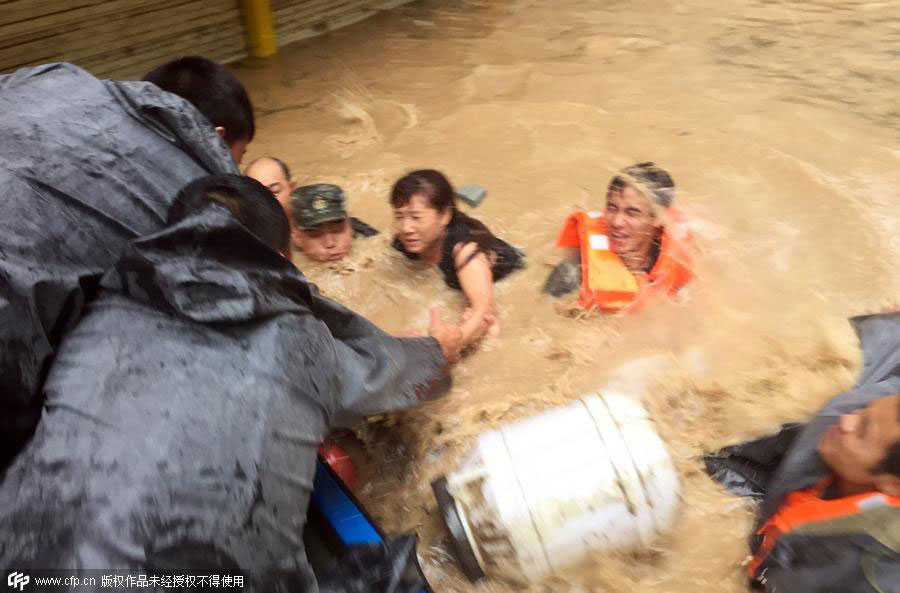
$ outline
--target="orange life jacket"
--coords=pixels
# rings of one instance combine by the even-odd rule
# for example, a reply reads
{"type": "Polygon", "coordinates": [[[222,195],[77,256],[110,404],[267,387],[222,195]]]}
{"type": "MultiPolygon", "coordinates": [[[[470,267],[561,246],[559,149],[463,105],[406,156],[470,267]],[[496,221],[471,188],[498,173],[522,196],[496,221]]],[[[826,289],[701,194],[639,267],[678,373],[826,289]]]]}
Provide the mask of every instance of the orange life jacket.
{"type": "Polygon", "coordinates": [[[772,552],[780,538],[805,527],[815,524],[822,524],[860,514],[874,508],[887,506],[900,509],[900,497],[887,495],[877,492],[869,492],[858,495],[828,500],[823,499],[822,494],[834,479],[830,477],[821,481],[810,489],[794,492],[788,495],[780,509],[758,529],[757,534],[762,538],[752,562],[748,566],[748,572],[751,579],[755,577],[760,567],[772,552]]]}
{"type": "Polygon", "coordinates": [[[635,276],[610,248],[606,223],[603,212],[576,212],[568,218],[557,240],[558,247],[580,248],[582,273],[582,283],[579,295],[579,305],[586,309],[598,308],[607,312],[638,309],[641,305],[634,299],[652,293],[673,295],[693,278],[690,266],[689,246],[690,236],[679,212],[673,208],[669,208],[668,213],[672,223],[662,230],[659,255],[653,267],[648,274],[635,276]],[[669,227],[673,227],[678,232],[671,232],[669,227]]]}

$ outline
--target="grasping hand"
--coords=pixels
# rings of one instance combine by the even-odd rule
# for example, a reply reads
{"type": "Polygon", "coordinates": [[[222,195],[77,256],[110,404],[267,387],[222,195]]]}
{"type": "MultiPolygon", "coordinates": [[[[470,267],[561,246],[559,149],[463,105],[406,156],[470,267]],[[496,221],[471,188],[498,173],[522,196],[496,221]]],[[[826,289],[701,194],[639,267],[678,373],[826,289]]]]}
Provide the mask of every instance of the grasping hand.
{"type": "Polygon", "coordinates": [[[457,362],[463,346],[463,335],[459,326],[445,321],[438,306],[432,306],[430,309],[430,315],[431,319],[429,329],[429,335],[437,340],[445,357],[451,364],[457,362]]]}

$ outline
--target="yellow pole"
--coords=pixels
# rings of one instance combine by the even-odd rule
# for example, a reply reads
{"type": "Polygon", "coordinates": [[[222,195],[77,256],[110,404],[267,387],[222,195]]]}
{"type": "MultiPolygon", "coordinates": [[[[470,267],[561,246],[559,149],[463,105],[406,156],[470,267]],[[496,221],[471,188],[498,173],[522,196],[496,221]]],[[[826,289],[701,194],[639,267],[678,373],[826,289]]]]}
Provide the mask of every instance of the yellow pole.
{"type": "Polygon", "coordinates": [[[245,27],[249,41],[249,54],[255,57],[266,57],[274,54],[278,51],[272,22],[270,0],[242,0],[245,23],[245,27]]]}

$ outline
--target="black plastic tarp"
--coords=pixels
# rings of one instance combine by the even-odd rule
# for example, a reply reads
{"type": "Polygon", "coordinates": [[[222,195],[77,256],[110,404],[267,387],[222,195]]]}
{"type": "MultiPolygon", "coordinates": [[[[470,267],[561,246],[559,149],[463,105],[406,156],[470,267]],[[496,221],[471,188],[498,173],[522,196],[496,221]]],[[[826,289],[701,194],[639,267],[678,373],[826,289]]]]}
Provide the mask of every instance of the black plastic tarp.
{"type": "Polygon", "coordinates": [[[320,295],[289,262],[267,248],[215,204],[175,226],[135,242],[102,280],[101,289],[79,323],[64,339],[46,381],[46,411],[34,436],[9,469],[0,487],[0,533],[16,535],[0,539],[0,565],[27,568],[145,568],[236,567],[249,578],[250,590],[316,591],[316,586],[304,552],[302,535],[315,467],[316,450],[329,428],[353,424],[365,415],[400,409],[440,394],[450,386],[445,360],[434,338],[393,338],[342,306],[320,295]]]}
{"type": "Polygon", "coordinates": [[[394,538],[389,538],[380,543],[362,544],[352,546],[335,555],[317,571],[317,576],[320,593],[422,593],[429,590],[419,567],[416,554],[417,538],[411,534],[394,538]]]}
{"type": "Polygon", "coordinates": [[[704,457],[705,466],[711,477],[736,495],[752,497],[760,499],[765,496],[772,478],[783,458],[805,425],[793,423],[784,425],[778,432],[750,441],[727,447],[704,457]]]}
{"type": "Polygon", "coordinates": [[[0,197],[4,209],[0,221],[0,469],[32,432],[40,411],[40,383],[62,334],[76,322],[82,308],[95,290],[99,275],[117,259],[126,241],[161,229],[172,197],[184,184],[205,173],[237,173],[227,148],[206,119],[187,102],[148,83],[102,81],[68,63],[26,68],[0,78],[0,163],[0,197]]]}

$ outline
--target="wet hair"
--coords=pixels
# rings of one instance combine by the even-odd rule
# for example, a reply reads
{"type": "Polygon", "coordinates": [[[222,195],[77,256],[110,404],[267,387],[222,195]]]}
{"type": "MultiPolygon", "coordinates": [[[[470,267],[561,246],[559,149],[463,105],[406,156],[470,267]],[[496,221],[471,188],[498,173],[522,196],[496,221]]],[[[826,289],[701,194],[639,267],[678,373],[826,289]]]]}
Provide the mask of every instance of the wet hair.
{"type": "Polygon", "coordinates": [[[228,68],[205,58],[197,56],[187,56],[159,66],[147,74],[143,80],[150,82],[166,91],[180,96],[195,106],[214,127],[223,127],[225,131],[223,140],[230,145],[239,140],[252,140],[255,134],[255,125],[252,105],[244,87],[228,68]]]}
{"type": "Polygon", "coordinates": [[[258,158],[254,160],[246,167],[245,172],[249,170],[253,165],[263,160],[270,160],[274,162],[279,167],[283,174],[286,180],[290,181],[291,177],[291,172],[288,166],[283,161],[276,157],[272,156],[264,156],[258,158]]]}
{"type": "MultiPolygon", "coordinates": [[[[896,477],[900,478],[900,439],[891,445],[888,450],[885,458],[869,471],[874,474],[890,474],[896,477]]],[[[897,414],[897,421],[900,422],[900,401],[898,401],[897,414]]]]}
{"type": "Polygon", "coordinates": [[[607,189],[607,200],[612,193],[623,191],[628,186],[632,186],[643,194],[650,193],[647,197],[654,205],[669,208],[674,200],[674,182],[669,173],[652,162],[640,162],[623,169],[611,179],[607,189]]]}
{"type": "Polygon", "coordinates": [[[896,477],[900,478],[900,440],[898,440],[890,447],[884,459],[870,471],[875,474],[890,474],[896,477]]]}
{"type": "Polygon", "coordinates": [[[270,156],[268,158],[275,162],[279,166],[283,173],[285,179],[290,180],[291,174],[289,167],[281,160],[275,157],[270,156]]]}
{"type": "Polygon", "coordinates": [[[289,243],[290,229],[288,220],[280,204],[267,188],[254,179],[244,176],[225,174],[203,176],[191,182],[179,191],[168,213],[167,225],[175,224],[193,213],[198,212],[211,203],[216,203],[228,209],[238,222],[276,252],[283,252],[289,243]]]}
{"type": "Polygon", "coordinates": [[[398,180],[394,185],[391,192],[390,203],[393,208],[399,208],[408,204],[414,195],[422,195],[431,207],[441,212],[451,209],[452,213],[451,224],[455,222],[464,224],[469,227],[468,241],[476,243],[478,250],[487,252],[496,251],[500,242],[483,223],[459,211],[456,206],[456,194],[450,182],[441,172],[431,169],[423,169],[410,172],[398,180]]]}

